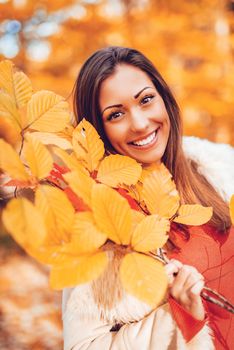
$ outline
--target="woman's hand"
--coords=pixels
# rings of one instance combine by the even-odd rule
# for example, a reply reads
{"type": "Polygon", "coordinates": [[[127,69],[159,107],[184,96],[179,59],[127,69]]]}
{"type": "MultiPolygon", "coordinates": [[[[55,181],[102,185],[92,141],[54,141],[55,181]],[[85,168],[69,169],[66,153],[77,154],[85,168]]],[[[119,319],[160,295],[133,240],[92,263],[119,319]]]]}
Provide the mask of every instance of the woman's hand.
{"type": "Polygon", "coordinates": [[[173,259],[165,266],[169,281],[169,290],[171,295],[186,309],[191,313],[193,317],[199,320],[203,320],[205,317],[205,312],[204,308],[200,294],[204,286],[204,277],[198,272],[196,268],[188,265],[184,265],[177,260],[173,259]]]}

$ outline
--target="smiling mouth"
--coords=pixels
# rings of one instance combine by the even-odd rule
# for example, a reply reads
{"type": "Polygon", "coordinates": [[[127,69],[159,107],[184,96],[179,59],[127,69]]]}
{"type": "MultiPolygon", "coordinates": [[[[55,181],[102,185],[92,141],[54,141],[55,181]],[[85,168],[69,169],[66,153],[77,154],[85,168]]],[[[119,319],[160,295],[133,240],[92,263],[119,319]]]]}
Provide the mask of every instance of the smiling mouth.
{"type": "Polygon", "coordinates": [[[158,130],[158,129],[156,130],[148,136],[145,138],[138,141],[131,142],[128,144],[131,144],[135,146],[142,147],[140,146],[145,146],[150,144],[155,140],[158,130]]]}

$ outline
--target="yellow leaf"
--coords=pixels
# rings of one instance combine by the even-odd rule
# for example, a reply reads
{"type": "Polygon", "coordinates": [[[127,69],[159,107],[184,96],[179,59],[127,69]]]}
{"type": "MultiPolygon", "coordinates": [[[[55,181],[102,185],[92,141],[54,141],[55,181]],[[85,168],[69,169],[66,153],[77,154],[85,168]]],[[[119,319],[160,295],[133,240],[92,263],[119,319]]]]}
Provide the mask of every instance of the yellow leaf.
{"type": "Polygon", "coordinates": [[[95,183],[95,182],[90,176],[86,174],[84,170],[80,167],[79,170],[77,167],[76,171],[64,174],[63,177],[67,182],[72,190],[81,198],[82,198],[85,203],[90,207],[91,207],[91,194],[92,188],[95,183]]]}
{"type": "Polygon", "coordinates": [[[1,92],[0,95],[0,112],[1,118],[5,118],[11,122],[15,127],[19,134],[22,128],[21,125],[22,124],[21,120],[21,116],[18,111],[14,102],[11,96],[5,93],[1,92]]]}
{"type": "MultiPolygon", "coordinates": [[[[69,154],[65,151],[62,149],[57,147],[53,147],[53,153],[62,160],[65,165],[66,166],[71,170],[79,170],[82,168],[81,164],[76,158],[73,154],[69,154]]],[[[89,175],[87,171],[86,170],[86,174],[89,175]]],[[[85,172],[85,169],[82,171],[85,172]]]]}
{"type": "Polygon", "coordinates": [[[183,205],[179,208],[178,215],[173,221],[179,223],[187,225],[200,225],[204,224],[210,220],[212,216],[213,212],[213,211],[212,207],[204,207],[201,205],[196,204],[194,205],[183,205]]]}
{"type": "Polygon", "coordinates": [[[104,154],[104,145],[97,132],[93,126],[87,121],[84,118],[78,125],[75,129],[73,133],[73,142],[72,140],[74,150],[78,160],[84,160],[87,167],[90,172],[92,172],[97,169],[99,162],[103,158],[104,154]]]}
{"type": "Polygon", "coordinates": [[[72,149],[72,147],[71,142],[70,142],[66,139],[59,136],[54,133],[44,132],[33,132],[31,133],[30,133],[32,137],[38,140],[42,143],[46,145],[55,145],[64,150],[68,149],[72,149]]]}
{"type": "Polygon", "coordinates": [[[16,102],[18,107],[19,108],[23,107],[30,99],[32,96],[33,91],[32,89],[32,85],[30,79],[22,72],[15,72],[13,76],[13,80],[15,95],[16,102]]]}
{"type": "Polygon", "coordinates": [[[93,255],[84,257],[74,258],[66,263],[57,266],[53,266],[51,271],[50,278],[50,284],[52,288],[57,289],[61,289],[67,287],[72,287],[81,284],[89,282],[99,277],[106,267],[108,262],[108,258],[105,252],[100,252],[93,255]]]}
{"type": "Polygon", "coordinates": [[[64,129],[58,132],[57,133],[58,136],[63,138],[70,142],[71,144],[72,140],[72,136],[75,128],[71,123],[72,123],[73,116],[71,113],[71,118],[70,123],[66,125],[64,129]]]}
{"type": "Polygon", "coordinates": [[[13,71],[13,64],[12,62],[8,60],[3,60],[5,61],[0,62],[0,88],[1,88],[10,95],[14,95],[13,82],[12,83],[13,71]]]}
{"type": "Polygon", "coordinates": [[[171,178],[171,175],[165,166],[161,164],[158,171],[154,170],[151,174],[144,179],[142,193],[142,197],[148,209],[152,214],[156,214],[162,217],[171,218],[177,211],[179,207],[179,198],[177,190],[175,185],[171,178]]]}
{"type": "Polygon", "coordinates": [[[116,187],[122,184],[128,185],[132,185],[136,184],[141,174],[142,169],[140,165],[133,159],[129,157],[120,155],[108,155],[101,163],[98,171],[97,180],[111,187],[116,187]]]}
{"type": "Polygon", "coordinates": [[[71,245],[71,241],[67,243],[63,242],[59,244],[53,244],[52,240],[47,238],[47,243],[39,246],[38,247],[28,246],[25,249],[27,253],[38,261],[45,264],[53,266],[60,266],[65,264],[72,263],[74,259],[81,258],[85,256],[87,256],[87,254],[83,254],[83,256],[79,256],[79,255],[71,245]]]}
{"type": "Polygon", "coordinates": [[[143,183],[146,178],[147,177],[152,174],[152,172],[156,171],[160,171],[160,165],[153,163],[154,164],[146,165],[142,166],[142,171],[141,176],[138,182],[135,186],[131,191],[131,196],[133,196],[137,201],[142,203],[143,199],[142,197],[143,183]]]}
{"type": "Polygon", "coordinates": [[[148,252],[162,247],[166,242],[168,238],[168,234],[166,233],[170,230],[170,225],[169,220],[160,217],[156,215],[151,215],[145,217],[137,226],[132,236],[131,244],[136,251],[143,252],[148,252]]]}
{"type": "Polygon", "coordinates": [[[116,243],[126,245],[130,243],[131,236],[132,222],[132,216],[130,207],[126,199],[122,197],[119,193],[103,184],[94,184],[92,191],[92,205],[91,205],[96,223],[100,230],[106,234],[108,238],[116,243]]]}
{"type": "Polygon", "coordinates": [[[159,165],[155,163],[148,165],[144,165],[142,169],[142,172],[141,177],[139,181],[143,183],[146,177],[153,173],[155,171],[160,171],[160,165],[159,165]]]}
{"type": "MultiPolygon", "coordinates": [[[[61,251],[62,245],[43,245],[36,247],[32,247],[34,246],[30,245],[26,247],[25,248],[26,252],[35,259],[40,262],[44,264],[51,265],[61,264],[68,261],[69,257],[68,254],[65,253],[61,251]]],[[[75,256],[70,256],[71,260],[75,256]]]]}
{"type": "Polygon", "coordinates": [[[232,195],[230,202],[230,215],[233,226],[234,224],[234,195],[232,195]]]}
{"type": "Polygon", "coordinates": [[[13,146],[18,144],[21,140],[21,136],[18,129],[18,132],[17,129],[14,124],[10,119],[0,117],[0,138],[2,138],[13,146]]]}
{"type": "Polygon", "coordinates": [[[167,288],[167,277],[162,263],[148,256],[137,253],[128,254],[124,257],[120,267],[120,277],[122,284],[126,291],[149,305],[154,308],[162,301],[165,295],[167,288]]]}
{"type": "Polygon", "coordinates": [[[26,249],[29,246],[37,247],[42,244],[45,239],[46,235],[46,229],[42,215],[39,211],[30,201],[25,198],[19,198],[15,199],[12,199],[7,205],[3,212],[2,217],[3,222],[8,232],[12,235],[19,245],[26,249]]]}
{"type": "Polygon", "coordinates": [[[30,179],[30,178],[24,167],[24,166],[21,161],[19,156],[12,146],[5,142],[4,140],[0,139],[0,151],[1,149],[0,156],[0,168],[14,179],[19,180],[26,181],[30,179]]]}
{"type": "Polygon", "coordinates": [[[0,63],[0,87],[2,88],[10,95],[14,102],[15,108],[20,108],[28,102],[32,95],[32,87],[31,82],[27,76],[22,72],[15,72],[14,74],[13,68],[13,64],[10,60],[5,60],[0,63]]]}
{"type": "Polygon", "coordinates": [[[28,164],[32,173],[36,178],[40,180],[47,177],[52,169],[53,167],[53,161],[52,157],[47,149],[41,142],[36,139],[31,137],[31,135],[26,136],[26,141],[24,145],[24,154],[28,164]]]}
{"type": "Polygon", "coordinates": [[[58,244],[61,242],[69,242],[71,233],[71,228],[73,223],[75,211],[71,203],[64,192],[57,188],[46,185],[40,185],[36,191],[35,196],[35,205],[40,211],[43,214],[50,238],[48,243],[53,244],[58,244]]]}
{"type": "Polygon", "coordinates": [[[75,214],[75,219],[71,230],[72,234],[70,243],[63,247],[62,251],[78,255],[94,252],[106,242],[107,236],[99,231],[94,221],[93,216],[91,212],[81,212],[75,214]]]}
{"type": "Polygon", "coordinates": [[[131,209],[132,219],[132,232],[134,231],[136,227],[145,217],[145,216],[142,212],[135,210],[131,209]]]}
{"type": "Polygon", "coordinates": [[[57,132],[64,129],[67,123],[69,123],[70,117],[69,111],[69,107],[68,103],[64,99],[64,98],[50,91],[43,90],[34,94],[28,103],[27,108],[27,116],[24,120],[24,128],[28,128],[39,131],[48,132],[57,132]]]}

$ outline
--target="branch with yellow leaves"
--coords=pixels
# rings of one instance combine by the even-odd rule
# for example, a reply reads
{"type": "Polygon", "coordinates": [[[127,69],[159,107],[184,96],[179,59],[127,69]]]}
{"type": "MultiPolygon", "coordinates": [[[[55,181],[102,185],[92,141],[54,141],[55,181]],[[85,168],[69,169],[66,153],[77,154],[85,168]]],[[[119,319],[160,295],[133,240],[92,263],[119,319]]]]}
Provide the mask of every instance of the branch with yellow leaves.
{"type": "Polygon", "coordinates": [[[3,184],[30,189],[33,193],[33,199],[29,200],[23,196],[11,199],[2,213],[2,221],[7,230],[29,255],[41,262],[51,266],[50,279],[51,286],[56,289],[73,286],[100,278],[105,273],[108,263],[108,255],[109,251],[121,253],[119,276],[124,290],[154,307],[158,305],[164,297],[167,289],[167,279],[162,262],[154,259],[149,252],[162,248],[167,241],[172,222],[188,225],[201,225],[209,221],[212,215],[212,208],[199,205],[181,205],[179,195],[171,175],[164,165],[143,167],[133,159],[118,154],[106,156],[103,142],[94,127],[84,119],[75,128],[68,123],[70,114],[66,100],[50,91],[40,91],[33,94],[27,76],[16,74],[10,61],[2,61],[0,65],[0,100],[1,120],[8,126],[7,130],[17,127],[18,141],[11,144],[0,138],[0,168],[4,175],[12,179],[3,184]],[[56,180],[54,161],[60,164],[63,171],[56,180]],[[74,208],[74,201],[79,204],[74,208]]]}

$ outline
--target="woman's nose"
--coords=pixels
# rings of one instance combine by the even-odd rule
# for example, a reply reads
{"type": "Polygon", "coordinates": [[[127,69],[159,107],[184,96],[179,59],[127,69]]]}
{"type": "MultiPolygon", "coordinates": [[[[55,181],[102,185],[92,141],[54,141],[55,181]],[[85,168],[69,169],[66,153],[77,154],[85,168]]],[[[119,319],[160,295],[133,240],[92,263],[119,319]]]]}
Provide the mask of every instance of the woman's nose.
{"type": "Polygon", "coordinates": [[[131,111],[131,117],[130,121],[131,125],[131,130],[134,132],[142,131],[147,129],[148,127],[149,121],[147,117],[146,117],[142,111],[138,110],[133,110],[135,111],[131,111]]]}

